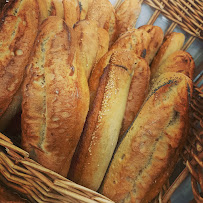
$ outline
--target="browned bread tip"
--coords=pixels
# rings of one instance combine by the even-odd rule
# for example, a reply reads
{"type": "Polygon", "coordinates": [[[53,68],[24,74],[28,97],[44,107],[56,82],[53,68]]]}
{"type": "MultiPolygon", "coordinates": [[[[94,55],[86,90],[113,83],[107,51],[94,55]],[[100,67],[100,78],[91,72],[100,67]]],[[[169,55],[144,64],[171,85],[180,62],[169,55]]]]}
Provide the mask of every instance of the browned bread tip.
{"type": "Polygon", "coordinates": [[[151,63],[153,59],[160,47],[163,41],[164,35],[164,34],[161,28],[157,26],[149,25],[145,25],[138,28],[140,30],[145,30],[148,34],[149,32],[150,38],[149,43],[146,50],[146,55],[144,57],[148,64],[152,64],[151,63]]]}

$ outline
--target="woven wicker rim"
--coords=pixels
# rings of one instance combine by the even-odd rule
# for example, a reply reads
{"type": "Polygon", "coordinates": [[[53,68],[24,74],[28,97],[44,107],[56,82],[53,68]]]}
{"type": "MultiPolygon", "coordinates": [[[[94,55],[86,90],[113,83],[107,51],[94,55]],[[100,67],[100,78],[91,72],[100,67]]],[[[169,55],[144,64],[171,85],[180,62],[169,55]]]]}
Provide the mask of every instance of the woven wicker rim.
{"type": "MultiPolygon", "coordinates": [[[[18,191],[22,194],[24,194],[33,202],[88,202],[105,202],[107,203],[112,201],[105,197],[93,191],[72,182],[54,172],[43,167],[34,161],[28,158],[29,154],[23,150],[15,146],[8,138],[1,134],[0,135],[0,161],[0,180],[10,187],[18,191]]],[[[191,126],[191,133],[193,136],[189,137],[188,142],[182,155],[182,157],[185,161],[186,167],[172,185],[169,188],[169,184],[165,185],[155,201],[156,202],[168,202],[168,201],[175,190],[190,172],[192,176],[191,180],[193,193],[197,202],[203,202],[203,199],[200,194],[197,185],[199,184],[202,192],[203,190],[203,176],[202,171],[203,165],[203,161],[202,133],[203,123],[202,119],[203,115],[202,102],[203,95],[201,90],[195,87],[194,92],[194,98],[192,101],[191,106],[193,110],[191,126]],[[201,127],[197,130],[197,123],[201,127]]],[[[148,24],[153,24],[161,13],[162,13],[173,22],[165,34],[171,33],[178,24],[187,32],[193,36],[188,40],[183,49],[186,50],[193,42],[198,37],[202,39],[201,33],[203,25],[195,27],[197,22],[194,19],[202,23],[199,18],[202,14],[202,4],[198,1],[190,0],[186,1],[182,0],[177,1],[169,0],[158,1],[158,0],[151,1],[145,0],[144,2],[156,9],[148,24]],[[189,27],[184,21],[184,27],[179,21],[183,23],[183,15],[189,15],[188,12],[196,13],[193,11],[197,11],[197,15],[193,16],[189,27]],[[190,6],[189,11],[185,10],[180,6],[190,6]],[[181,8],[181,12],[176,10],[181,8]],[[182,17],[182,22],[181,20],[180,16],[182,17]]],[[[123,1],[117,1],[116,7],[117,6],[123,1]]],[[[189,23],[188,20],[185,21],[189,23]]]]}

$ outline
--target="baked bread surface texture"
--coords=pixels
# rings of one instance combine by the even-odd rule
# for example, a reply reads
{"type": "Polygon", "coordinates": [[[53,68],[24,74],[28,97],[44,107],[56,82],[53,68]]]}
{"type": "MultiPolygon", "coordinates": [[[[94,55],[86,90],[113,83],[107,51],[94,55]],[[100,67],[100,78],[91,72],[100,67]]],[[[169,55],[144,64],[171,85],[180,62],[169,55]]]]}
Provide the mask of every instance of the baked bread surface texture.
{"type": "Polygon", "coordinates": [[[122,33],[124,33],[130,29],[135,27],[137,19],[138,19],[141,9],[141,0],[126,0],[117,8],[116,9],[116,24],[117,36],[118,36],[122,33]]]}
{"type": "Polygon", "coordinates": [[[150,38],[149,43],[146,50],[146,54],[147,55],[143,56],[148,63],[149,64],[151,64],[152,61],[157,52],[162,44],[164,36],[164,34],[161,28],[157,26],[151,25],[144,25],[138,28],[140,30],[145,30],[148,34],[149,32],[150,38]]]}
{"type": "Polygon", "coordinates": [[[95,63],[99,47],[99,40],[98,27],[96,21],[90,20],[82,20],[84,21],[80,21],[74,25],[74,35],[76,36],[78,45],[78,49],[76,49],[76,59],[79,67],[80,65],[85,71],[87,81],[91,73],[94,63],[95,63]]]}
{"type": "Polygon", "coordinates": [[[151,75],[151,83],[155,82],[157,77],[158,77],[162,74],[168,72],[179,72],[184,74],[190,78],[191,79],[193,79],[193,76],[195,65],[194,61],[192,57],[189,53],[185,51],[180,50],[171,54],[156,70],[157,71],[153,71],[151,75]]]}
{"type": "Polygon", "coordinates": [[[149,66],[145,59],[142,58],[137,56],[134,56],[135,65],[134,74],[133,74],[126,105],[126,107],[121,129],[119,138],[120,140],[122,136],[130,126],[133,121],[135,118],[147,95],[149,90],[150,70],[149,66]]]}
{"type": "MultiPolygon", "coordinates": [[[[0,83],[0,117],[4,115],[5,112],[11,103],[23,80],[25,70],[32,47],[37,33],[39,21],[39,11],[37,2],[34,0],[19,0],[15,1],[12,1],[6,4],[1,14],[0,19],[1,19],[0,24],[0,83]]],[[[16,108],[19,108],[19,102],[16,103],[16,108]]]]}
{"type": "Polygon", "coordinates": [[[128,69],[124,66],[112,65],[108,65],[105,69],[103,74],[100,80],[100,84],[97,93],[92,109],[89,111],[83,132],[80,141],[73,159],[68,177],[75,182],[79,184],[89,188],[93,190],[98,190],[106,171],[114,150],[117,143],[122,121],[125,109],[126,102],[131,80],[132,68],[128,69]]]}
{"type": "Polygon", "coordinates": [[[142,56],[144,52],[145,53],[150,41],[150,37],[149,33],[144,30],[141,30],[133,28],[121,35],[110,48],[110,50],[117,49],[125,49],[135,51],[133,52],[139,56],[142,56]]]}
{"type": "Polygon", "coordinates": [[[159,66],[172,54],[177,51],[181,49],[184,43],[185,39],[185,38],[184,34],[175,32],[173,32],[165,36],[164,41],[159,50],[157,54],[154,58],[151,64],[151,70],[152,74],[154,74],[159,66]]]}
{"type": "Polygon", "coordinates": [[[169,177],[177,161],[186,137],[188,128],[188,114],[189,102],[192,92],[192,81],[186,76],[180,73],[167,73],[159,77],[144,103],[138,115],[122,141],[118,147],[115,153],[104,181],[101,193],[116,202],[150,202],[158,193],[165,182],[169,177]]]}
{"type": "Polygon", "coordinates": [[[73,37],[72,30],[68,28],[64,21],[59,17],[51,16],[46,19],[41,26],[32,53],[27,70],[27,75],[24,82],[23,87],[22,118],[22,147],[30,153],[30,157],[42,165],[64,176],[68,173],[70,163],[81,134],[89,106],[89,92],[86,78],[83,69],[77,66],[74,56],[77,43],[73,37]]]}

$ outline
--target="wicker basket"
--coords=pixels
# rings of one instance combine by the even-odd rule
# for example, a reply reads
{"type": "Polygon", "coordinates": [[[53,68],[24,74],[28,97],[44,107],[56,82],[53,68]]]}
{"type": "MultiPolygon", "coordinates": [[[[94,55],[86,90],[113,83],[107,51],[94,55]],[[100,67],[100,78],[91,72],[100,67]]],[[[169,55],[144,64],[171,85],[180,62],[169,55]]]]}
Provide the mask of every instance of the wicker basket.
{"type": "MultiPolygon", "coordinates": [[[[32,202],[54,203],[61,202],[87,202],[92,203],[99,202],[110,203],[112,201],[96,192],[74,183],[61,176],[54,172],[43,167],[34,161],[28,158],[29,154],[12,143],[10,139],[2,134],[0,134],[0,181],[9,187],[18,192],[32,202]]],[[[191,174],[191,183],[192,189],[196,202],[203,202],[203,149],[202,139],[203,133],[202,129],[203,127],[203,104],[203,88],[201,84],[202,78],[202,72],[194,79],[194,94],[191,102],[190,129],[190,136],[188,136],[187,142],[180,158],[180,162],[183,163],[184,168],[177,178],[173,178],[173,181],[164,186],[157,197],[153,202],[169,202],[170,198],[176,189],[189,174],[191,174]]],[[[190,37],[184,45],[183,50],[187,50],[197,37],[198,38],[203,39],[202,32],[203,31],[202,24],[203,6],[201,0],[145,0],[144,3],[154,8],[154,13],[147,24],[153,24],[161,13],[162,14],[169,19],[173,21],[172,22],[165,34],[172,32],[178,24],[184,31],[190,34],[190,37]]],[[[121,0],[116,3],[115,8],[123,1],[121,0]]]]}

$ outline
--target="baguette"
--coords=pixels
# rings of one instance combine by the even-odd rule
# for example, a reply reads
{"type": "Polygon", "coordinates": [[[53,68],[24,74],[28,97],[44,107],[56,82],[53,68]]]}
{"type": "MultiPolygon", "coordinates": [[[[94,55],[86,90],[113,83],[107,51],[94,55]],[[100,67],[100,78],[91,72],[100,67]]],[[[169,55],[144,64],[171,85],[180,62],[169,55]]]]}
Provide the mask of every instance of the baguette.
{"type": "Polygon", "coordinates": [[[60,17],[52,16],[46,19],[41,25],[32,53],[27,70],[27,74],[23,86],[22,119],[22,145],[24,149],[30,153],[30,157],[42,165],[64,176],[67,176],[71,160],[81,134],[89,106],[89,93],[88,86],[84,71],[77,63],[74,57],[75,51],[77,44],[73,36],[73,32],[60,17]]]}
{"type": "Polygon", "coordinates": [[[111,47],[110,50],[117,49],[122,49],[133,50],[135,54],[136,54],[139,56],[143,56],[144,52],[145,53],[150,41],[150,37],[149,33],[148,33],[144,30],[139,30],[134,28],[128,31],[119,37],[116,41],[111,47]]]}
{"type": "Polygon", "coordinates": [[[93,0],[79,0],[80,12],[80,20],[82,20],[86,19],[87,14],[88,10],[91,5],[93,0]]]}
{"type": "Polygon", "coordinates": [[[120,132],[119,140],[121,139],[124,134],[130,126],[135,118],[146,97],[148,93],[149,87],[150,73],[150,69],[148,64],[145,59],[135,56],[134,58],[136,63],[133,76],[132,75],[132,79],[129,92],[124,116],[121,129],[120,132]]]}
{"type": "Polygon", "coordinates": [[[147,64],[151,64],[151,63],[153,59],[160,47],[163,41],[164,35],[164,34],[161,28],[157,26],[149,25],[145,25],[138,28],[140,30],[145,30],[150,36],[150,40],[146,50],[145,60],[149,63],[147,64]]]}
{"type": "Polygon", "coordinates": [[[68,177],[75,182],[79,184],[89,188],[93,190],[97,190],[101,183],[104,176],[112,155],[117,142],[125,109],[126,102],[131,80],[133,65],[127,60],[122,61],[122,58],[119,64],[120,65],[112,63],[106,67],[102,76],[100,82],[96,97],[94,101],[93,108],[89,111],[82,135],[77,149],[73,159],[68,177]]]}
{"type": "Polygon", "coordinates": [[[76,22],[78,22],[80,18],[80,9],[78,0],[63,0],[64,14],[64,18],[67,25],[72,28],[76,22]]]}
{"type": "Polygon", "coordinates": [[[116,32],[116,26],[115,11],[112,4],[108,1],[110,0],[93,0],[88,10],[86,18],[88,20],[95,20],[98,24],[98,26],[105,29],[109,34],[109,38],[110,42],[109,42],[111,45],[111,41],[114,39],[116,32]]]}
{"type": "Polygon", "coordinates": [[[133,124],[120,144],[115,153],[104,181],[101,193],[116,202],[150,202],[158,193],[165,182],[169,177],[179,157],[179,154],[184,144],[184,143],[188,129],[188,114],[189,102],[192,92],[192,81],[186,76],[180,73],[167,73],[161,75],[153,87],[133,124]]]}
{"type": "Polygon", "coordinates": [[[183,51],[179,50],[181,51],[177,51],[170,55],[157,69],[152,70],[151,79],[151,84],[153,84],[157,77],[158,77],[162,74],[168,72],[180,72],[184,74],[190,78],[193,79],[193,76],[195,65],[194,61],[192,57],[188,52],[183,51]]]}
{"type": "MultiPolygon", "coordinates": [[[[25,67],[27,64],[30,53],[37,33],[39,21],[39,11],[37,2],[34,0],[15,0],[17,1],[12,1],[5,5],[0,17],[0,66],[1,77],[0,84],[0,118],[4,114],[11,103],[15,95],[19,89],[24,77],[25,67]]],[[[19,108],[19,102],[16,103],[16,108],[19,108]]],[[[13,115],[9,115],[12,117],[13,115]]]]}
{"type": "Polygon", "coordinates": [[[134,59],[137,58],[134,52],[126,50],[116,49],[114,50],[112,50],[106,53],[94,67],[94,68],[89,79],[90,100],[90,110],[93,105],[97,90],[98,90],[99,86],[100,77],[101,77],[106,66],[110,64],[120,64],[121,60],[126,61],[124,60],[129,60],[132,64],[134,61],[134,59]],[[131,61],[133,60],[133,62],[131,61]]]}
{"type": "Polygon", "coordinates": [[[185,38],[184,34],[180,33],[172,32],[174,33],[171,33],[166,36],[165,37],[164,42],[161,46],[157,54],[154,58],[151,65],[151,71],[152,73],[156,72],[157,68],[173,53],[181,49],[184,43],[185,39],[185,38]]]}
{"type": "Polygon", "coordinates": [[[78,45],[78,49],[76,51],[76,55],[78,66],[82,67],[85,71],[87,81],[89,77],[94,64],[95,63],[99,47],[99,40],[98,27],[96,21],[86,20],[82,20],[84,21],[80,21],[74,25],[74,33],[76,36],[78,45]]]}
{"type": "Polygon", "coordinates": [[[118,8],[117,7],[115,11],[116,13],[116,25],[117,23],[116,32],[117,36],[119,36],[121,34],[126,32],[130,29],[134,28],[136,24],[136,22],[139,16],[141,9],[141,0],[125,0],[118,8]]]}

